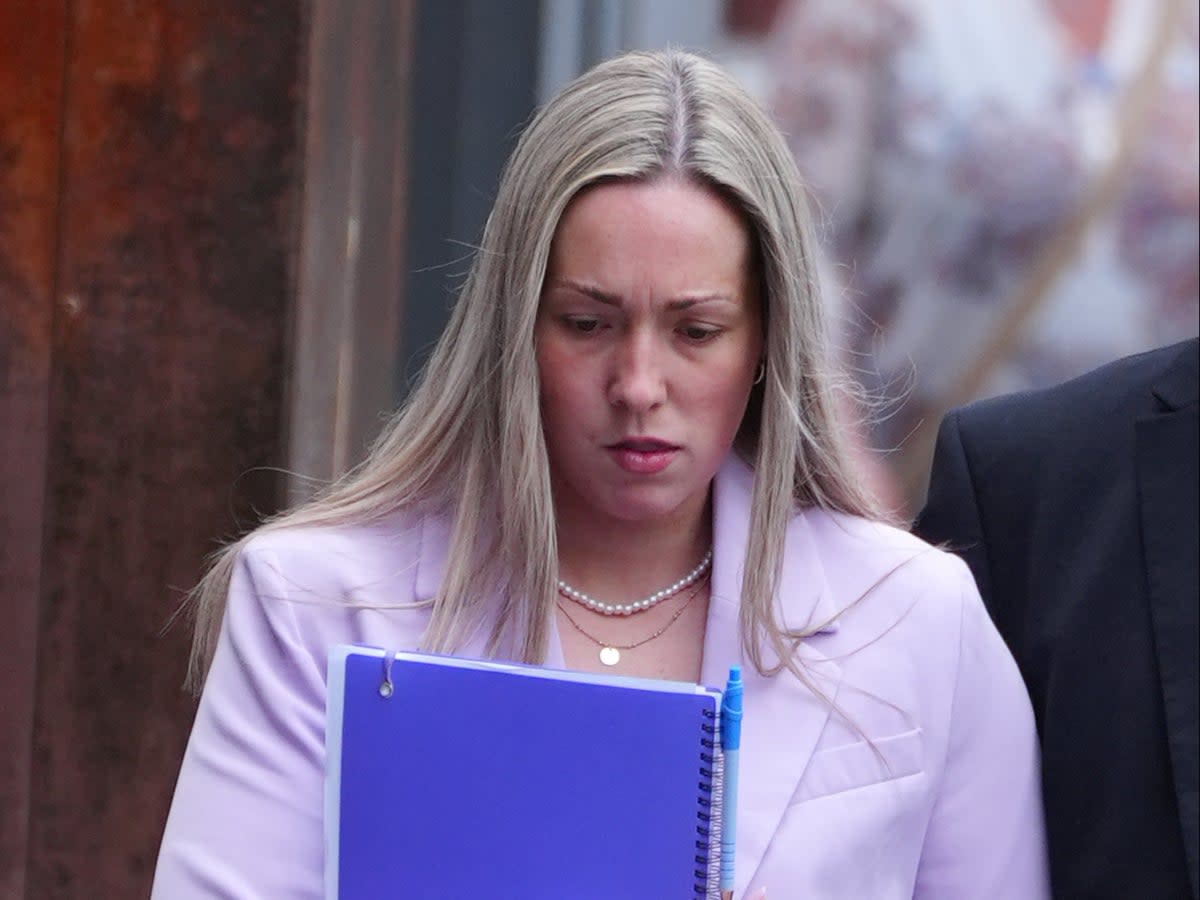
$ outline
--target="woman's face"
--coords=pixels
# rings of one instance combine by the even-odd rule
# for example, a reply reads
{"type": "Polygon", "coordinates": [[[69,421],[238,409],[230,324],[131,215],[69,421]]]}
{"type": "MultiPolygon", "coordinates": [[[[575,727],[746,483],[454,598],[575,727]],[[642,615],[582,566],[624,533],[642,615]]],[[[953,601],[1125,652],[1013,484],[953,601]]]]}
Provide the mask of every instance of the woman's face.
{"type": "Polygon", "coordinates": [[[712,190],[674,179],[651,182],[614,182],[591,188],[572,200],[556,232],[536,326],[536,337],[544,430],[558,515],[601,517],[630,524],[663,520],[695,521],[704,509],[711,480],[729,451],[741,423],[764,344],[749,233],[737,211],[712,190]]]}

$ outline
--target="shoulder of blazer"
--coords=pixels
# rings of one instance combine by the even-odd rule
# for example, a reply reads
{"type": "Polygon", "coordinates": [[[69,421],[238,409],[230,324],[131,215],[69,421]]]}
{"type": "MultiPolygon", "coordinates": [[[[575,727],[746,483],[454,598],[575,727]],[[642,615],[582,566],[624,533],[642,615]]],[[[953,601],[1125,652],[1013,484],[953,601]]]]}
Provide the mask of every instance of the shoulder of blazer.
{"type": "Polygon", "coordinates": [[[1076,453],[1079,449],[1105,445],[1116,435],[1123,436],[1134,420],[1159,410],[1163,403],[1182,405],[1196,401],[1198,339],[1193,339],[1120,359],[1055,386],[982,400],[957,410],[955,414],[964,445],[974,452],[1013,458],[1059,452],[1076,453]]]}
{"type": "Polygon", "coordinates": [[[260,531],[247,542],[241,553],[242,562],[253,570],[271,569],[297,600],[308,594],[316,598],[345,598],[358,592],[387,584],[391,590],[398,593],[397,600],[411,600],[423,556],[430,556],[430,548],[426,547],[430,517],[414,512],[402,511],[368,523],[309,526],[288,526],[260,531]]]}

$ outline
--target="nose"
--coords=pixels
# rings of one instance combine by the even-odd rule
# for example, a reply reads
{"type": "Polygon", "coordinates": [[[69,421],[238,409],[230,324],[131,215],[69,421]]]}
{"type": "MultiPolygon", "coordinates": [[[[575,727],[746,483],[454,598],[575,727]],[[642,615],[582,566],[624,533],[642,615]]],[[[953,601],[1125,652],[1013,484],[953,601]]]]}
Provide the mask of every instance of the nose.
{"type": "Polygon", "coordinates": [[[657,344],[652,333],[632,332],[624,336],[614,355],[608,394],[612,404],[638,414],[652,410],[663,403],[666,397],[665,360],[662,350],[657,344]]]}

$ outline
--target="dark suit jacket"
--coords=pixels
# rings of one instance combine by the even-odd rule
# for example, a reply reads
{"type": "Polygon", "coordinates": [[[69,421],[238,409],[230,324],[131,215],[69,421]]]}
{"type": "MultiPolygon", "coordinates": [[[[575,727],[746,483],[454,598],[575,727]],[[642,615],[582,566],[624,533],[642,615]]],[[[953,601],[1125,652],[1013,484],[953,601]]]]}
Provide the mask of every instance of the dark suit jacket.
{"type": "Polygon", "coordinates": [[[983,401],[947,415],[939,435],[928,501],[915,529],[923,538],[959,550],[972,569],[990,611],[1016,658],[1031,694],[1043,748],[1043,782],[1053,887],[1062,898],[1193,898],[1197,897],[1198,672],[1198,365],[1200,345],[1196,339],[1119,361],[1055,388],[983,401]]]}

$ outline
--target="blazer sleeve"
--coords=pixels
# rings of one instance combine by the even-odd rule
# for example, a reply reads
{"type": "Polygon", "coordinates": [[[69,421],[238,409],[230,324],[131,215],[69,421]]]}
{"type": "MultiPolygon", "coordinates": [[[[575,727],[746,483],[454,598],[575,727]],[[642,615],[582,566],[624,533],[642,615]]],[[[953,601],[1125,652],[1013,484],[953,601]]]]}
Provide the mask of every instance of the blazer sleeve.
{"type": "Polygon", "coordinates": [[[1040,777],[1039,747],[1029,698],[1015,663],[984,608],[975,587],[963,571],[960,642],[945,759],[921,856],[914,897],[944,900],[1038,900],[1049,897],[1049,878],[1040,777]]]}
{"type": "Polygon", "coordinates": [[[988,609],[992,607],[992,585],[987,545],[970,462],[963,438],[960,414],[956,410],[947,415],[940,426],[932,466],[927,500],[914,525],[913,532],[926,541],[954,552],[966,561],[988,609]]]}
{"type": "Polygon", "coordinates": [[[288,601],[285,584],[273,555],[251,543],[238,558],[216,653],[201,698],[174,795],[159,856],[152,895],[153,900],[185,900],[221,897],[230,900],[319,900],[323,891],[324,672],[300,642],[294,617],[296,604],[288,601]]]}

